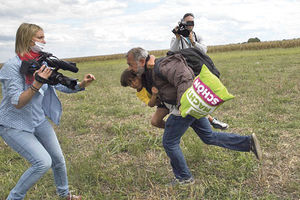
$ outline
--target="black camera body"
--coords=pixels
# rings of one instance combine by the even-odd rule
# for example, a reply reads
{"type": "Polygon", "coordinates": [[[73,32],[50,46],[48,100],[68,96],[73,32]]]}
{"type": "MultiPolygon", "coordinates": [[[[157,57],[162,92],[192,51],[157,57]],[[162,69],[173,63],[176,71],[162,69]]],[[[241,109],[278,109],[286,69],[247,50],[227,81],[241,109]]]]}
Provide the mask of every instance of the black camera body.
{"type": "Polygon", "coordinates": [[[78,72],[78,68],[76,67],[76,63],[61,60],[54,56],[50,53],[44,52],[40,52],[40,56],[38,58],[33,60],[23,61],[20,70],[21,74],[28,75],[33,75],[36,70],[40,69],[41,66],[45,64],[49,67],[52,68],[52,72],[51,76],[47,79],[45,79],[41,77],[36,73],[35,75],[35,79],[40,82],[42,83],[46,83],[50,85],[55,85],[59,83],[71,89],[75,89],[75,87],[77,84],[77,79],[70,78],[66,76],[65,77],[62,73],[58,72],[59,69],[66,70],[76,73],[78,72]]]}
{"type": "Polygon", "coordinates": [[[187,26],[191,26],[191,25],[183,20],[182,19],[179,23],[178,21],[178,26],[177,31],[175,27],[172,31],[174,34],[178,34],[183,36],[184,37],[188,37],[190,33],[190,30],[188,30],[187,26]]]}

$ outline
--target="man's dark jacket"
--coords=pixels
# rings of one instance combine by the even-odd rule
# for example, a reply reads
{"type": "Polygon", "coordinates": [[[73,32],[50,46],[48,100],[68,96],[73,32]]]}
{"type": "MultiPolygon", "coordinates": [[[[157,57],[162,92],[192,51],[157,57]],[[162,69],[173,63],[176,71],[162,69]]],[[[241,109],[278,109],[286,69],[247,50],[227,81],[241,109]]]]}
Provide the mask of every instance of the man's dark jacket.
{"type": "Polygon", "coordinates": [[[156,73],[153,68],[147,67],[142,77],[143,84],[146,89],[151,91],[151,87],[154,86],[159,90],[158,96],[159,94],[160,101],[179,106],[181,97],[186,90],[191,86],[194,78],[194,74],[191,68],[187,64],[183,56],[179,54],[174,54],[174,55],[166,57],[162,59],[156,59],[155,62],[159,61],[159,68],[160,74],[156,73]]]}

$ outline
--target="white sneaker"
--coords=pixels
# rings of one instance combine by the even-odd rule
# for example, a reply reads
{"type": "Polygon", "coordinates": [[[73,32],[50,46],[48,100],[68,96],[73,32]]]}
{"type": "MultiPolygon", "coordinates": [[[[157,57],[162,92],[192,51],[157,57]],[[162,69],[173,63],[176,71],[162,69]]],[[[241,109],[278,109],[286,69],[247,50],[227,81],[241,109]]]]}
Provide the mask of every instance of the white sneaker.
{"type": "Polygon", "coordinates": [[[215,119],[214,117],[212,122],[210,122],[213,127],[213,128],[218,129],[219,129],[223,130],[228,129],[229,125],[225,123],[220,121],[216,118],[215,119]]]}

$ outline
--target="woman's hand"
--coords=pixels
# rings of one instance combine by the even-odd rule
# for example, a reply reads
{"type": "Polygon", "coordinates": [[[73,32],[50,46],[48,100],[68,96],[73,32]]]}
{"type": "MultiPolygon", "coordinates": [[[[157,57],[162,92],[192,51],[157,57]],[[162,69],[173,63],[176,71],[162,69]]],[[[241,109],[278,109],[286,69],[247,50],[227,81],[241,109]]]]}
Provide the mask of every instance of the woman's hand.
{"type": "Polygon", "coordinates": [[[84,88],[91,84],[95,79],[94,75],[90,74],[86,74],[86,76],[85,74],[83,80],[79,83],[79,87],[81,88],[84,88]]]}
{"type": "Polygon", "coordinates": [[[176,26],[174,29],[176,33],[174,33],[177,39],[179,40],[180,38],[180,36],[177,32],[179,28],[179,26],[176,26]]]}
{"type": "MultiPolygon", "coordinates": [[[[20,97],[17,105],[13,105],[18,109],[20,109],[24,107],[32,98],[38,90],[42,87],[43,83],[39,82],[36,79],[31,86],[28,89],[21,93],[20,97]]],[[[44,79],[48,79],[52,73],[52,69],[43,65],[40,69],[36,70],[33,75],[35,78],[35,75],[37,72],[39,76],[44,79]]]]}
{"type": "Polygon", "coordinates": [[[195,42],[193,36],[193,31],[190,31],[189,38],[189,39],[191,42],[192,46],[196,45],[195,44],[195,42]]]}
{"type": "MultiPolygon", "coordinates": [[[[44,79],[48,79],[51,75],[52,73],[52,69],[43,65],[41,68],[34,72],[33,77],[35,77],[36,72],[40,77],[44,79]]],[[[44,83],[41,83],[36,80],[34,81],[37,82],[33,84],[35,87],[39,89],[43,84],[44,83]]]]}

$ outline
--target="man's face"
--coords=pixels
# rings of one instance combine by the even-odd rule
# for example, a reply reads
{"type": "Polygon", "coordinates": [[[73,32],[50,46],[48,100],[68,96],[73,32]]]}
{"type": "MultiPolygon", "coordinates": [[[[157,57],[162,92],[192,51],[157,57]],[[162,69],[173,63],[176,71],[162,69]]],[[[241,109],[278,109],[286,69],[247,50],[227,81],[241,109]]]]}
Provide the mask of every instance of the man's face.
{"type": "MultiPolygon", "coordinates": [[[[184,18],[184,20],[185,22],[192,21],[194,22],[194,17],[190,16],[188,16],[184,18]]],[[[192,31],[194,27],[195,26],[187,26],[187,29],[190,31],[192,31]]]]}
{"type": "Polygon", "coordinates": [[[138,70],[138,64],[135,60],[132,54],[128,54],[127,59],[128,68],[130,71],[137,72],[138,70]]]}
{"type": "Polygon", "coordinates": [[[145,60],[146,59],[142,59],[139,61],[135,61],[134,56],[132,54],[128,54],[127,59],[128,69],[131,71],[135,72],[138,76],[142,74],[144,70],[145,60]]]}

